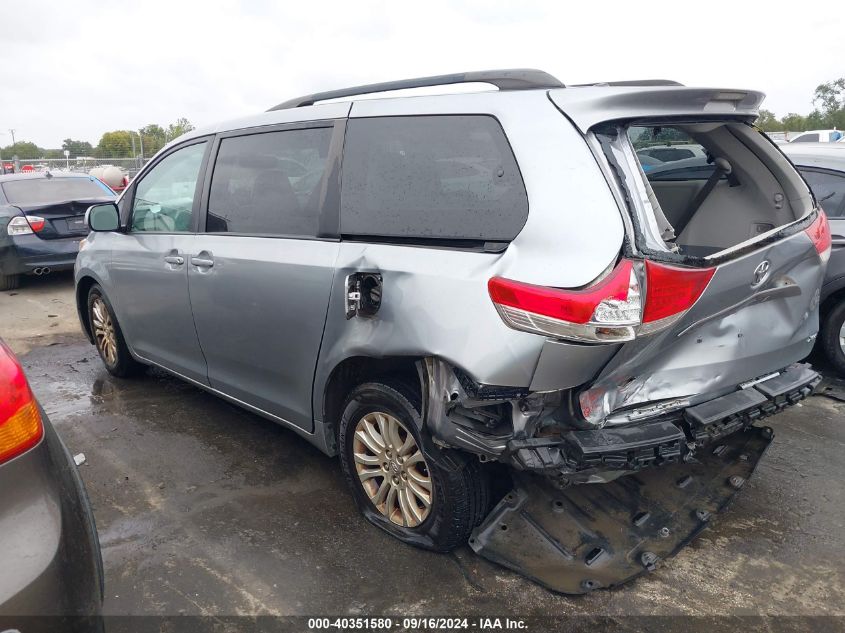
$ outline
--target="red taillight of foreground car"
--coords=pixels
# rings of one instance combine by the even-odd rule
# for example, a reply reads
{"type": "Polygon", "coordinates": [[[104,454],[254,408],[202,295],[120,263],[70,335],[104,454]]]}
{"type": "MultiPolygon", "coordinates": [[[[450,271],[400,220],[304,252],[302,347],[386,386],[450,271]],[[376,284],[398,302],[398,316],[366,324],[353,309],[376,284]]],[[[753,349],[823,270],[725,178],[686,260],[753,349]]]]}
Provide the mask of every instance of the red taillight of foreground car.
{"type": "Polygon", "coordinates": [[[820,209],[817,217],[814,221],[805,231],[812,241],[817,251],[824,261],[827,261],[830,255],[832,243],[831,231],[827,217],[823,210],[820,209]]]}
{"type": "Polygon", "coordinates": [[[37,445],[43,434],[43,427],[37,404],[20,365],[10,349],[0,340],[0,465],[37,445]]]}
{"type": "Polygon", "coordinates": [[[497,277],[488,281],[488,290],[492,300],[505,323],[515,329],[548,336],[582,342],[617,342],[631,340],[638,334],[652,333],[666,327],[680,318],[700,297],[715,272],[715,268],[699,269],[674,267],[649,261],[645,262],[646,293],[643,300],[637,268],[631,260],[622,259],[611,272],[599,282],[583,290],[568,290],[532,285],[497,277]]]}

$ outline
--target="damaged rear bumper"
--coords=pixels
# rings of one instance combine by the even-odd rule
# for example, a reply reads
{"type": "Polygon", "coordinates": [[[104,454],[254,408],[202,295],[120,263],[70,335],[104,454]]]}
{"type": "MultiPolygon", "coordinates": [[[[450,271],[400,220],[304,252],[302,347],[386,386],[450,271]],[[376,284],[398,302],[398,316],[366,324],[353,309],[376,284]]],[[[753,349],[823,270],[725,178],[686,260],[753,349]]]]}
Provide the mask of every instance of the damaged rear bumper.
{"type": "Polygon", "coordinates": [[[581,594],[599,588],[619,585],[655,568],[659,561],[675,554],[705,528],[713,515],[724,509],[749,477],[772,440],[773,433],[770,428],[749,427],[728,437],[714,449],[703,452],[695,462],[651,469],[601,485],[574,486],[561,490],[544,477],[522,473],[515,478],[515,487],[473,533],[469,542],[474,551],[494,562],[514,570],[555,591],[570,594],[581,594]]]}
{"type": "Polygon", "coordinates": [[[724,509],[753,472],[774,436],[771,428],[751,426],[756,421],[796,403],[811,394],[821,377],[807,365],[795,364],[772,378],[753,382],[740,389],[662,418],[626,427],[570,431],[553,441],[545,438],[508,442],[514,449],[509,458],[523,470],[514,474],[514,487],[473,533],[469,545],[484,557],[526,576],[555,591],[573,595],[619,585],[655,568],[657,562],[675,554],[705,528],[713,515],[724,509]],[[602,482],[602,485],[561,485],[575,482],[602,482]]]}
{"type": "Polygon", "coordinates": [[[597,429],[567,431],[558,437],[509,440],[505,453],[513,466],[520,470],[541,471],[555,479],[560,484],[606,482],[624,474],[651,466],[671,464],[695,458],[700,450],[749,426],[756,421],[776,413],[810,395],[821,378],[808,364],[794,364],[778,375],[674,413],[626,426],[597,429]]]}

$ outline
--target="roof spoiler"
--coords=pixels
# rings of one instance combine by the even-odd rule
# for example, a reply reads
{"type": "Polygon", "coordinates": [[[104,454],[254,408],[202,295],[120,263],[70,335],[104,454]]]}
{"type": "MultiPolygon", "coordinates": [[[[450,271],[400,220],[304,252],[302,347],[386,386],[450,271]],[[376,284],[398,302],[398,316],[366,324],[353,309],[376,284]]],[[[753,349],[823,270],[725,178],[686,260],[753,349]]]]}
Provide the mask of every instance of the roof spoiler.
{"type": "Polygon", "coordinates": [[[603,82],[599,82],[573,85],[572,87],[587,87],[598,86],[621,87],[636,87],[659,86],[683,86],[683,84],[674,80],[660,79],[647,79],[645,80],[630,80],[603,82]]]}
{"type": "Polygon", "coordinates": [[[565,88],[564,84],[553,76],[543,71],[534,69],[507,69],[501,70],[477,71],[417,78],[371,84],[311,94],[286,101],[267,110],[274,111],[313,105],[319,101],[373,93],[434,86],[470,83],[488,83],[503,91],[538,89],[565,88]]]}
{"type": "Polygon", "coordinates": [[[550,97],[554,104],[572,120],[581,132],[585,133],[594,126],[606,122],[613,121],[673,117],[708,118],[733,117],[756,118],[765,94],[751,90],[708,88],[696,88],[672,85],[648,85],[635,89],[630,89],[631,83],[619,86],[596,86],[597,90],[586,87],[580,90],[550,91],[550,97]]]}

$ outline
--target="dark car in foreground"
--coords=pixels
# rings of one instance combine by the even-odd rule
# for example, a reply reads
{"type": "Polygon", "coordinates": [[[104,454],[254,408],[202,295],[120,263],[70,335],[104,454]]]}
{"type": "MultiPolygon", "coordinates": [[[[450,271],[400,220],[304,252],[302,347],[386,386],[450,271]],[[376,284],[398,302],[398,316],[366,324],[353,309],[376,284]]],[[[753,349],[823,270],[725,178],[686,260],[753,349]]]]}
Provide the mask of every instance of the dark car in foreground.
{"type": "Polygon", "coordinates": [[[0,631],[10,624],[23,631],[27,627],[15,623],[15,616],[75,616],[72,625],[89,624],[96,625],[102,600],[102,567],[99,545],[93,517],[86,493],[75,463],[31,391],[21,366],[9,348],[0,340],[0,631]]]}
{"type": "Polygon", "coordinates": [[[832,251],[825,279],[821,291],[820,330],[818,345],[840,374],[845,374],[845,143],[796,143],[780,147],[790,158],[813,191],[818,201],[828,216],[832,235],[832,251]]]}
{"type": "Polygon", "coordinates": [[[14,289],[19,285],[21,275],[28,274],[42,275],[54,271],[72,269],[79,247],[79,242],[89,232],[83,218],[86,210],[91,204],[113,200],[115,193],[99,180],[84,174],[41,172],[37,173],[0,175],[0,290],[14,289]]]}

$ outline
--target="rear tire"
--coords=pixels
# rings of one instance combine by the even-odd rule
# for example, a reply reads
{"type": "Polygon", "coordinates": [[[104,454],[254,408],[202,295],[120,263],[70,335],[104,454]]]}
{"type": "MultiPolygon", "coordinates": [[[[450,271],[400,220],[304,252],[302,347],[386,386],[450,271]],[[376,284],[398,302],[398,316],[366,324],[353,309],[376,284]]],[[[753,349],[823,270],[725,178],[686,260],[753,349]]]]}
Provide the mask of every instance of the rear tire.
{"type": "Polygon", "coordinates": [[[89,291],[87,304],[89,323],[97,350],[108,372],[115,376],[123,378],[138,374],[146,367],[132,357],[110,303],[99,285],[95,283],[89,291]]]}
{"type": "Polygon", "coordinates": [[[356,387],[347,400],[339,427],[339,445],[342,469],[360,510],[369,521],[406,543],[422,548],[444,552],[466,543],[472,530],[479,525],[488,512],[490,501],[489,481],[478,459],[470,455],[435,446],[423,428],[418,394],[398,383],[369,382],[356,387]],[[366,421],[374,431],[364,439],[370,443],[390,434],[381,431],[393,419],[394,440],[389,439],[375,451],[369,450],[360,435],[366,421]],[[428,497],[431,506],[425,507],[424,496],[430,490],[428,497]],[[391,486],[398,490],[390,503],[391,486]],[[410,502],[417,505],[409,509],[410,502]]]}
{"type": "Polygon", "coordinates": [[[20,284],[20,275],[18,274],[4,275],[6,274],[0,274],[0,291],[13,290],[18,288],[20,284]]]}
{"type": "Polygon", "coordinates": [[[845,301],[841,301],[827,313],[821,326],[820,336],[822,349],[828,359],[840,375],[845,376],[845,351],[840,336],[842,328],[845,323],[845,301]]]}

